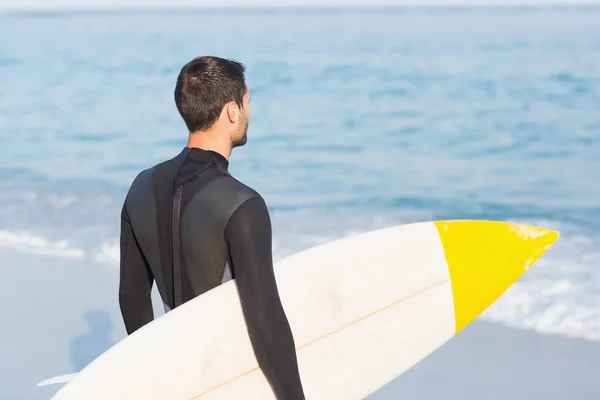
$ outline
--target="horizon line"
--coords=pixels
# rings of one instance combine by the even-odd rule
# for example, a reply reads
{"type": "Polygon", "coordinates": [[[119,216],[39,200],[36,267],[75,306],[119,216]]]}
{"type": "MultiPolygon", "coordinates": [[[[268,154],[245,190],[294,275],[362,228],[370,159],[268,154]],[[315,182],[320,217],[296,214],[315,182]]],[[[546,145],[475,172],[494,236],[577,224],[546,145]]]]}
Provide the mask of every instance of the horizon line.
{"type": "Polygon", "coordinates": [[[544,9],[548,10],[583,9],[600,9],[600,1],[583,1],[574,2],[568,0],[563,3],[551,2],[547,4],[540,3],[530,4],[519,3],[499,4],[466,4],[462,3],[450,4],[418,4],[414,3],[396,4],[381,4],[361,5],[353,4],[345,5],[341,4],[335,5],[270,5],[265,4],[243,5],[238,4],[232,5],[184,5],[178,6],[158,5],[120,6],[114,5],[108,6],[42,8],[0,8],[0,15],[24,15],[75,14],[130,14],[134,13],[145,14],[163,13],[176,14],[186,12],[217,12],[221,11],[236,12],[263,12],[328,11],[439,11],[502,10],[506,11],[515,10],[537,10],[544,9]]]}

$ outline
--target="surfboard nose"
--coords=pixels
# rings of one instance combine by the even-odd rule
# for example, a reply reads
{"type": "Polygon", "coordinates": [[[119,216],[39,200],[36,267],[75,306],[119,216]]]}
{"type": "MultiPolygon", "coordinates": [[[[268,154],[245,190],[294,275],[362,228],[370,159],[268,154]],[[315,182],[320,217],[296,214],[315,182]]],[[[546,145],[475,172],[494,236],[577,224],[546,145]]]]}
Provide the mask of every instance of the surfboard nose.
{"type": "Polygon", "coordinates": [[[444,250],[450,275],[455,310],[455,332],[459,332],[486,309],[531,267],[559,238],[559,232],[543,228],[506,222],[457,220],[457,221],[435,221],[444,250]]]}

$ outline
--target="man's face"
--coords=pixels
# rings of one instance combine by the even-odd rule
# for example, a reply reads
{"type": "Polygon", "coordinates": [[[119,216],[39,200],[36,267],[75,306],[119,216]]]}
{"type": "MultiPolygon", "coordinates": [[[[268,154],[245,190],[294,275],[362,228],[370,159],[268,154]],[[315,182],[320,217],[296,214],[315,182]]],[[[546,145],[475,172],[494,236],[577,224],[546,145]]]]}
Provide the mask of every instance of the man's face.
{"type": "Polygon", "coordinates": [[[250,117],[250,111],[249,107],[250,95],[249,90],[247,90],[243,98],[243,107],[240,111],[240,118],[239,123],[237,129],[232,137],[232,147],[237,147],[245,145],[247,141],[247,133],[250,117]]]}

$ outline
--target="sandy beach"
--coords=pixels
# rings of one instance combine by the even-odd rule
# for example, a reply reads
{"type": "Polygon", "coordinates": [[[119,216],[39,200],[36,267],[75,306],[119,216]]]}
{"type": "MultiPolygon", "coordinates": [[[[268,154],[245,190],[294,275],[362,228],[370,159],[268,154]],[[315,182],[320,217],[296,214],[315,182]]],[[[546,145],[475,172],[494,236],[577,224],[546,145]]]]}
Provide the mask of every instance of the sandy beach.
{"type": "MultiPolygon", "coordinates": [[[[0,251],[0,294],[5,313],[0,343],[0,372],[2,379],[1,399],[48,399],[60,386],[37,388],[36,383],[45,378],[79,370],[125,335],[120,318],[117,300],[118,269],[116,265],[74,259],[0,251]]],[[[600,380],[597,372],[600,368],[600,343],[538,334],[533,332],[511,329],[485,322],[475,322],[432,355],[388,385],[368,398],[371,400],[414,399],[432,400],[441,398],[462,400],[501,399],[528,400],[536,399],[553,400],[578,400],[597,399],[600,393],[600,380]]]]}
{"type": "Polygon", "coordinates": [[[125,331],[120,319],[117,296],[118,280],[118,269],[116,265],[78,259],[0,251],[0,299],[5,307],[5,315],[0,336],[0,366],[1,382],[0,399],[17,399],[21,400],[48,399],[60,386],[36,387],[37,382],[46,378],[71,372],[78,371],[124,336],[125,331]]]}
{"type": "Polygon", "coordinates": [[[487,322],[474,322],[462,332],[420,363],[369,398],[369,400],[415,399],[422,400],[454,399],[459,400],[498,400],[502,399],[525,400],[590,400],[600,398],[600,381],[598,374],[600,367],[600,343],[538,334],[534,332],[507,328],[487,322]]]}

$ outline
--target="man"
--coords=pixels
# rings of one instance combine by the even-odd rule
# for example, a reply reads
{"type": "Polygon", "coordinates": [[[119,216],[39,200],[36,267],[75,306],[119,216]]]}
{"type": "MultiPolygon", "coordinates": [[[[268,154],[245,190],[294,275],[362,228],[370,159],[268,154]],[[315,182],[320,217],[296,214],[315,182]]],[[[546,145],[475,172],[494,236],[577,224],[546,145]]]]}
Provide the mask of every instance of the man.
{"type": "Polygon", "coordinates": [[[250,112],[248,106],[250,96],[244,75],[245,67],[238,62],[215,57],[201,57],[193,60],[182,68],[175,87],[175,103],[190,133],[187,145],[178,156],[141,172],[134,180],[123,205],[121,220],[121,249],[119,300],[126,331],[130,334],[154,319],[150,293],[155,280],[167,311],[231,279],[235,279],[249,335],[258,363],[278,399],[304,399],[298,368],[293,336],[279,297],[273,270],[271,221],[265,202],[257,192],[236,180],[227,172],[231,150],[246,143],[250,112]]]}

